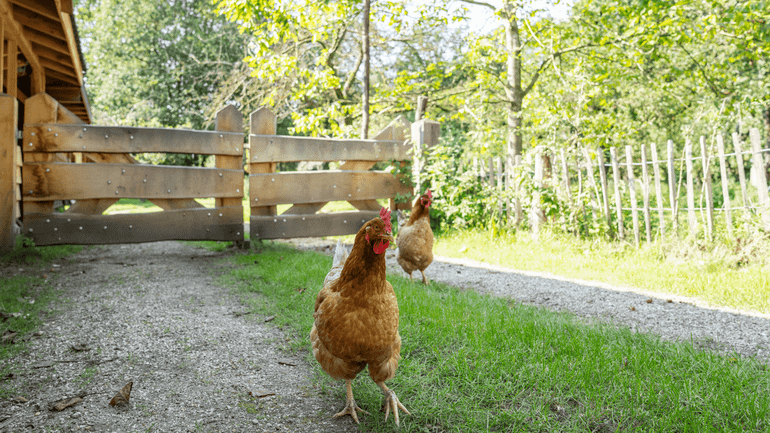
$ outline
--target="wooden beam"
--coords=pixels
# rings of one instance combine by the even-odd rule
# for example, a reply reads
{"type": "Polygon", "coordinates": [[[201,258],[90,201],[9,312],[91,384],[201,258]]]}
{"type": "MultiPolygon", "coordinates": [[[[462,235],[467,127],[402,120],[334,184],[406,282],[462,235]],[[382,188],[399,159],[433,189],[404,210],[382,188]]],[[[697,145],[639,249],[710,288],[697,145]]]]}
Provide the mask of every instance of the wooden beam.
{"type": "MultiPolygon", "coordinates": [[[[275,135],[277,126],[277,119],[274,113],[267,107],[263,106],[252,112],[249,116],[249,128],[250,134],[267,135],[275,135]]],[[[277,215],[277,208],[275,205],[263,206],[259,203],[256,191],[250,190],[249,202],[252,216],[264,216],[277,215]]],[[[253,163],[249,165],[249,171],[250,175],[269,173],[274,173],[277,168],[277,163],[273,162],[266,162],[262,163],[253,163]]],[[[258,239],[251,230],[251,239],[254,240],[258,239]]],[[[254,155],[255,149],[250,147],[250,155],[254,155]]]]}
{"type": "Polygon", "coordinates": [[[49,1],[29,0],[12,0],[12,3],[44,16],[50,19],[54,20],[58,19],[59,15],[55,4],[49,1]]]}
{"type": "Polygon", "coordinates": [[[45,72],[47,77],[57,80],[74,85],[79,85],[77,78],[71,74],[67,74],[51,69],[46,69],[45,72]]]}
{"type": "Polygon", "coordinates": [[[75,75],[80,85],[83,86],[83,67],[80,60],[80,55],[74,33],[72,22],[72,16],[66,12],[61,12],[61,22],[65,34],[67,45],[69,49],[71,59],[74,64],[74,69],[75,75]]]}
{"type": "Polygon", "coordinates": [[[276,162],[366,160],[371,161],[408,160],[407,150],[411,147],[399,141],[354,140],[325,139],[309,137],[298,137],[267,135],[249,135],[250,150],[250,163],[276,162]]]}
{"type": "MultiPolygon", "coordinates": [[[[20,23],[14,19],[12,5],[6,0],[0,0],[0,14],[4,15],[8,37],[14,40],[13,45],[18,44],[18,47],[31,65],[33,69],[33,77],[32,82],[33,90],[33,94],[39,93],[45,91],[45,78],[44,71],[30,41],[26,36],[20,23]]],[[[15,55],[15,50],[9,50],[9,54],[15,55]]],[[[15,80],[15,74],[8,74],[13,75],[15,80]]]]}
{"type": "Polygon", "coordinates": [[[16,153],[17,143],[16,136],[18,117],[18,101],[12,96],[0,93],[0,174],[0,211],[0,250],[9,250],[13,248],[18,230],[16,225],[17,189],[16,177],[17,169],[16,153]]]}
{"type": "Polygon", "coordinates": [[[240,183],[237,189],[239,193],[238,197],[226,198],[217,198],[215,201],[215,207],[237,206],[242,204],[244,194],[243,151],[244,138],[243,129],[243,116],[234,105],[228,105],[216,113],[215,134],[231,136],[234,138],[234,142],[229,144],[228,149],[234,153],[218,154],[215,158],[215,166],[218,168],[232,170],[241,170],[241,176],[240,183]]]}
{"type": "Polygon", "coordinates": [[[339,212],[327,214],[303,215],[257,216],[250,217],[250,228],[252,239],[271,239],[332,236],[355,234],[368,221],[379,216],[379,212],[373,211],[349,212],[339,212]]]}
{"type": "MultiPolygon", "coordinates": [[[[18,88],[16,71],[18,67],[18,47],[15,39],[9,39],[7,48],[8,58],[7,69],[8,73],[6,75],[5,79],[6,93],[11,96],[17,98],[19,93],[18,88]]],[[[9,21],[6,17],[5,22],[9,21]]]]}
{"type": "Polygon", "coordinates": [[[16,21],[26,27],[55,38],[66,42],[66,36],[59,18],[52,19],[22,7],[17,6],[13,8],[13,15],[16,21]]]}
{"type": "Polygon", "coordinates": [[[313,172],[288,172],[251,175],[249,179],[252,202],[256,200],[261,206],[282,204],[315,203],[333,201],[355,201],[394,197],[397,193],[410,194],[411,188],[404,186],[390,173],[373,171],[317,171],[313,172]]]}
{"type": "Polygon", "coordinates": [[[220,208],[209,208],[189,210],[173,210],[140,214],[98,215],[38,214],[25,215],[24,233],[32,237],[37,245],[76,244],[108,244],[150,242],[166,240],[209,240],[230,241],[243,240],[243,209],[239,206],[220,208]]]}
{"type": "Polygon", "coordinates": [[[235,190],[242,189],[243,171],[212,168],[195,168],[168,166],[158,166],[139,164],[81,164],[36,162],[23,164],[23,188],[22,195],[25,202],[34,201],[49,201],[71,199],[132,198],[159,198],[164,199],[214,197],[242,197],[242,193],[235,190]]]}
{"type": "Polygon", "coordinates": [[[200,131],[184,129],[175,129],[82,125],[45,123],[47,124],[25,124],[23,146],[24,152],[80,152],[113,153],[162,152],[229,155],[239,157],[235,166],[226,168],[231,169],[241,168],[243,133],[238,133],[219,131],[200,131]]]}

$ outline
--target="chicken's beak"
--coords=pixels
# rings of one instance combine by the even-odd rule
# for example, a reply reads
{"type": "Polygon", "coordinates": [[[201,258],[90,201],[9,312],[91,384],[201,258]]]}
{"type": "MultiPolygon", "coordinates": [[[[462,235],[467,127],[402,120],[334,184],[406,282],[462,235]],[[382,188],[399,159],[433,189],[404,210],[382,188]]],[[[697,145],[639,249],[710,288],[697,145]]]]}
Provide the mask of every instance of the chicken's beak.
{"type": "Polygon", "coordinates": [[[396,243],[394,237],[393,239],[392,235],[385,233],[384,233],[379,237],[383,240],[386,240],[393,244],[395,244],[396,243]]]}

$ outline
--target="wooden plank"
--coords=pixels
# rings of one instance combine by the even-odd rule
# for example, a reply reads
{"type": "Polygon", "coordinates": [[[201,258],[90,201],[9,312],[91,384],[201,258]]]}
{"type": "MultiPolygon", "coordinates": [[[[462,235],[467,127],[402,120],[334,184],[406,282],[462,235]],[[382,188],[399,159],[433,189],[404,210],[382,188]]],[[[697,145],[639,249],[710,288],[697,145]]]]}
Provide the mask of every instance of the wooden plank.
{"type": "MultiPolygon", "coordinates": [[[[277,120],[275,115],[270,111],[268,107],[261,107],[251,113],[249,119],[250,123],[249,128],[250,134],[263,135],[267,136],[276,134],[277,120]]],[[[251,216],[264,216],[277,215],[277,208],[275,205],[265,206],[258,205],[257,191],[251,189],[249,201],[251,206],[251,216]]],[[[250,177],[255,175],[267,173],[274,173],[277,168],[277,162],[252,163],[249,166],[250,177]]],[[[255,149],[252,144],[250,135],[249,141],[250,149],[249,153],[250,160],[256,157],[259,158],[264,149],[255,149]]],[[[251,233],[252,239],[258,239],[254,236],[252,227],[251,233]]]]}
{"type": "Polygon", "coordinates": [[[604,149],[598,148],[596,150],[597,162],[599,169],[600,180],[602,196],[602,205],[604,213],[608,226],[608,232],[612,238],[614,231],[612,221],[609,196],[608,181],[605,164],[604,155],[604,149]]]}
{"type": "Polygon", "coordinates": [[[383,207],[375,200],[349,200],[348,202],[359,211],[378,211],[383,207]]]}
{"type": "Polygon", "coordinates": [[[626,145],[626,156],[627,178],[629,186],[630,200],[631,204],[633,225],[635,242],[636,247],[639,248],[640,244],[640,230],[637,205],[635,178],[633,169],[632,146],[630,145],[626,145]]]}
{"type": "MultiPolygon", "coordinates": [[[[45,78],[42,66],[36,53],[22,26],[17,20],[14,15],[12,4],[5,0],[0,0],[0,14],[5,22],[5,27],[4,31],[9,39],[8,46],[9,60],[8,71],[17,71],[17,49],[20,49],[26,59],[32,67],[33,76],[32,79],[32,89],[34,93],[45,92],[45,78]]],[[[17,74],[10,72],[7,76],[7,93],[12,96],[18,97],[17,86],[17,74]]]]}
{"type": "Polygon", "coordinates": [[[714,228],[713,211],[713,196],[710,163],[705,137],[701,135],[700,140],[700,144],[702,161],[703,175],[704,176],[703,181],[707,212],[706,211],[707,225],[707,237],[710,241],[713,237],[714,228]]]}
{"type": "Polygon", "coordinates": [[[734,148],[736,155],[736,160],[741,190],[744,209],[744,217],[748,220],[751,214],[751,209],[749,209],[750,204],[745,177],[745,169],[742,151],[742,147],[739,135],[737,132],[733,132],[732,137],[734,148]]]}
{"type": "Polygon", "coordinates": [[[770,197],[768,193],[768,186],[767,173],[762,154],[761,140],[758,128],[750,128],[750,137],[753,154],[752,166],[755,167],[755,173],[757,181],[756,185],[758,190],[758,200],[761,207],[760,212],[762,216],[763,225],[766,230],[770,231],[770,197]]]}
{"type": "Polygon", "coordinates": [[[17,190],[16,176],[17,172],[17,143],[16,136],[18,120],[18,101],[12,96],[0,93],[0,174],[0,212],[0,251],[13,249],[18,232],[16,224],[17,190]]]}
{"type": "Polygon", "coordinates": [[[662,238],[665,234],[665,227],[666,227],[664,210],[663,197],[661,183],[661,175],[657,150],[657,147],[654,143],[650,144],[655,182],[656,198],[657,208],[659,219],[659,231],[662,238]]]}
{"type": "Polygon", "coordinates": [[[338,170],[359,171],[363,171],[368,170],[374,166],[376,162],[372,161],[360,161],[352,160],[350,161],[344,161],[338,168],[338,170]]]}
{"type": "Polygon", "coordinates": [[[328,202],[319,202],[317,203],[309,203],[295,204],[282,213],[282,215],[303,215],[314,214],[324,207],[328,202]]]}
{"type": "MultiPolygon", "coordinates": [[[[438,143],[440,132],[440,125],[438,122],[426,119],[422,119],[412,124],[411,138],[413,145],[412,166],[413,172],[414,196],[420,196],[423,190],[422,179],[423,179],[422,172],[424,167],[425,155],[426,150],[438,143]]],[[[410,158],[406,154],[407,147],[403,145],[393,149],[396,156],[388,159],[405,160],[410,158]]]]}
{"type": "Polygon", "coordinates": [[[332,170],[326,171],[272,173],[250,176],[250,192],[252,203],[257,203],[261,206],[282,204],[313,203],[335,201],[364,200],[393,197],[397,193],[408,194],[412,192],[410,188],[403,185],[390,173],[375,171],[347,171],[332,170]]]}
{"type": "Polygon", "coordinates": [[[230,241],[243,240],[243,209],[239,206],[232,207],[190,210],[176,210],[138,214],[102,215],[32,214],[25,214],[24,233],[32,237],[37,245],[76,244],[108,244],[150,242],[166,240],[209,240],[230,241]]]}
{"type": "Polygon", "coordinates": [[[641,148],[641,157],[643,180],[642,188],[643,198],[643,212],[645,223],[645,228],[646,240],[648,244],[651,243],[651,226],[650,203],[650,183],[647,156],[647,151],[646,146],[642,145],[641,148]]]}
{"type": "Polygon", "coordinates": [[[243,133],[217,131],[201,131],[181,129],[146,128],[45,123],[41,124],[26,123],[24,129],[23,148],[24,152],[82,152],[105,153],[138,153],[142,152],[159,153],[163,152],[195,154],[242,156],[243,133]]]}
{"type": "MultiPolygon", "coordinates": [[[[15,39],[9,39],[7,43],[7,51],[8,55],[7,58],[8,62],[7,69],[8,72],[5,77],[6,93],[14,98],[18,98],[19,94],[17,82],[17,74],[9,72],[18,70],[18,47],[15,39]]],[[[7,16],[3,19],[6,23],[10,21],[7,16]]]]}
{"type": "MultiPolygon", "coordinates": [[[[221,169],[243,170],[243,116],[234,105],[228,105],[216,113],[216,121],[215,128],[217,133],[221,136],[230,133],[234,134],[238,137],[235,148],[237,155],[216,155],[215,160],[215,167],[221,169]]],[[[242,204],[244,193],[244,175],[242,174],[239,180],[234,184],[229,186],[229,189],[234,189],[239,193],[238,197],[220,198],[215,198],[215,207],[238,206],[242,204]]]]}
{"type": "Polygon", "coordinates": [[[402,142],[396,141],[374,140],[350,140],[268,135],[259,135],[249,134],[249,143],[251,151],[250,163],[281,162],[317,161],[363,160],[372,161],[406,160],[410,158],[406,151],[410,148],[402,142]]]}
{"type": "Polygon", "coordinates": [[[695,211],[693,178],[692,145],[688,137],[685,144],[685,159],[687,183],[686,187],[687,191],[688,219],[690,231],[690,235],[693,236],[697,234],[698,224],[695,211]]]}
{"type": "Polygon", "coordinates": [[[610,149],[611,160],[613,173],[614,191],[615,196],[616,214],[618,236],[621,240],[625,238],[624,225],[622,210],[622,204],[620,190],[620,173],[616,147],[612,146],[610,149]]]}
{"type": "Polygon", "coordinates": [[[212,168],[195,168],[138,164],[80,164],[58,163],[28,163],[23,166],[23,197],[26,207],[26,202],[72,199],[129,198],[160,198],[239,197],[242,193],[231,188],[242,179],[243,170],[227,170],[212,168]]]}
{"type": "Polygon", "coordinates": [[[1,91],[5,83],[4,79],[5,75],[5,58],[7,53],[5,48],[6,44],[5,39],[5,20],[4,16],[0,13],[0,91],[1,91]]]}
{"type": "Polygon", "coordinates": [[[679,203],[675,187],[676,181],[674,159],[673,140],[667,140],[667,162],[668,184],[670,203],[673,217],[672,218],[674,234],[677,234],[679,229],[678,218],[679,203]]]}
{"type": "Polygon", "coordinates": [[[250,230],[252,239],[273,239],[330,236],[356,234],[366,222],[379,216],[379,211],[352,211],[350,212],[339,212],[326,214],[304,215],[256,216],[250,217],[250,230]]]}
{"type": "Polygon", "coordinates": [[[733,225],[731,213],[731,201],[729,191],[728,178],[726,168],[727,168],[723,138],[721,134],[717,134],[716,137],[718,154],[720,166],[721,183],[723,198],[723,206],[725,217],[726,226],[728,231],[728,236],[733,239],[733,225]]]}
{"type": "Polygon", "coordinates": [[[119,199],[109,198],[104,198],[106,199],[79,200],[68,208],[64,213],[67,214],[100,215],[104,213],[110,206],[116,203],[119,199]]]}

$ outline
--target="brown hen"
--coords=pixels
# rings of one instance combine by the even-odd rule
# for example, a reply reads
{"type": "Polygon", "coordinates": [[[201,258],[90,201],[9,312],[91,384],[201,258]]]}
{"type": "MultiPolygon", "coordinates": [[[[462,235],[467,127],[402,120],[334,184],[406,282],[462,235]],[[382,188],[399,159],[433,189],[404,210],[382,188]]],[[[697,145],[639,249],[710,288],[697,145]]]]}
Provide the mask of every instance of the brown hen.
{"type": "Polygon", "coordinates": [[[427,285],[429,281],[424,271],[433,262],[433,248],[434,238],[430,223],[429,208],[432,202],[432,192],[428,189],[425,194],[421,196],[415,201],[408,221],[404,224],[399,223],[397,238],[398,248],[396,254],[397,261],[404,271],[412,278],[412,273],[417,270],[421,271],[423,283],[427,285]]]}
{"type": "Polygon", "coordinates": [[[334,263],[315,302],[314,321],[310,336],[314,355],[324,371],[335,379],[344,379],[346,383],[346,407],[333,417],[349,415],[359,424],[357,411],[366,412],[357,406],[353,396],[351,383],[358,373],[368,366],[370,377],[382,390],[385,396],[385,420],[392,409],[397,426],[399,422],[399,409],[409,414],[394,392],[387,387],[384,382],[394,377],[400,357],[401,338],[398,332],[399,314],[397,300],[391,284],[386,279],[385,251],[394,240],[391,234],[390,212],[383,208],[379,217],[368,221],[357,233],[352,250],[347,256],[343,246],[338,242],[334,263]]]}

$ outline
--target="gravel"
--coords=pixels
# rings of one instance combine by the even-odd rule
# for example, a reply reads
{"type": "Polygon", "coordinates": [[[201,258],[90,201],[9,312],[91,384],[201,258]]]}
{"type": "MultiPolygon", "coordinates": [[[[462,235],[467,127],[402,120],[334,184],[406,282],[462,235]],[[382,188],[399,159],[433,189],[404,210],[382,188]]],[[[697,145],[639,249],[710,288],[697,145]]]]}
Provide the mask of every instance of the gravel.
{"type": "MultiPolygon", "coordinates": [[[[1,269],[4,273],[59,273],[54,283],[62,292],[62,298],[24,352],[0,365],[13,367],[14,375],[3,379],[3,388],[16,390],[10,397],[0,401],[0,432],[64,431],[125,432],[129,431],[328,432],[359,431],[349,417],[330,419],[344,405],[342,385],[328,392],[312,382],[313,370],[304,357],[287,350],[285,333],[259,315],[245,314],[244,299],[215,284],[216,276],[230,271],[230,264],[220,259],[242,251],[211,252],[176,242],[162,242],[149,244],[90,247],[41,271],[18,265],[1,269]],[[129,380],[134,383],[127,406],[109,406],[108,402],[129,380]],[[51,410],[52,403],[78,396],[84,399],[60,411],[51,410]]],[[[502,268],[468,260],[437,257],[426,273],[432,280],[557,311],[570,311],[590,322],[597,320],[659,335],[665,340],[693,341],[699,348],[756,357],[766,363],[770,357],[770,315],[709,307],[689,298],[656,294],[633,289],[502,268]]],[[[290,240],[297,248],[332,253],[333,241],[320,239],[290,240]]],[[[404,275],[390,250],[387,257],[389,273],[404,275]]],[[[383,416],[376,408],[370,408],[371,416],[383,416]]]]}

